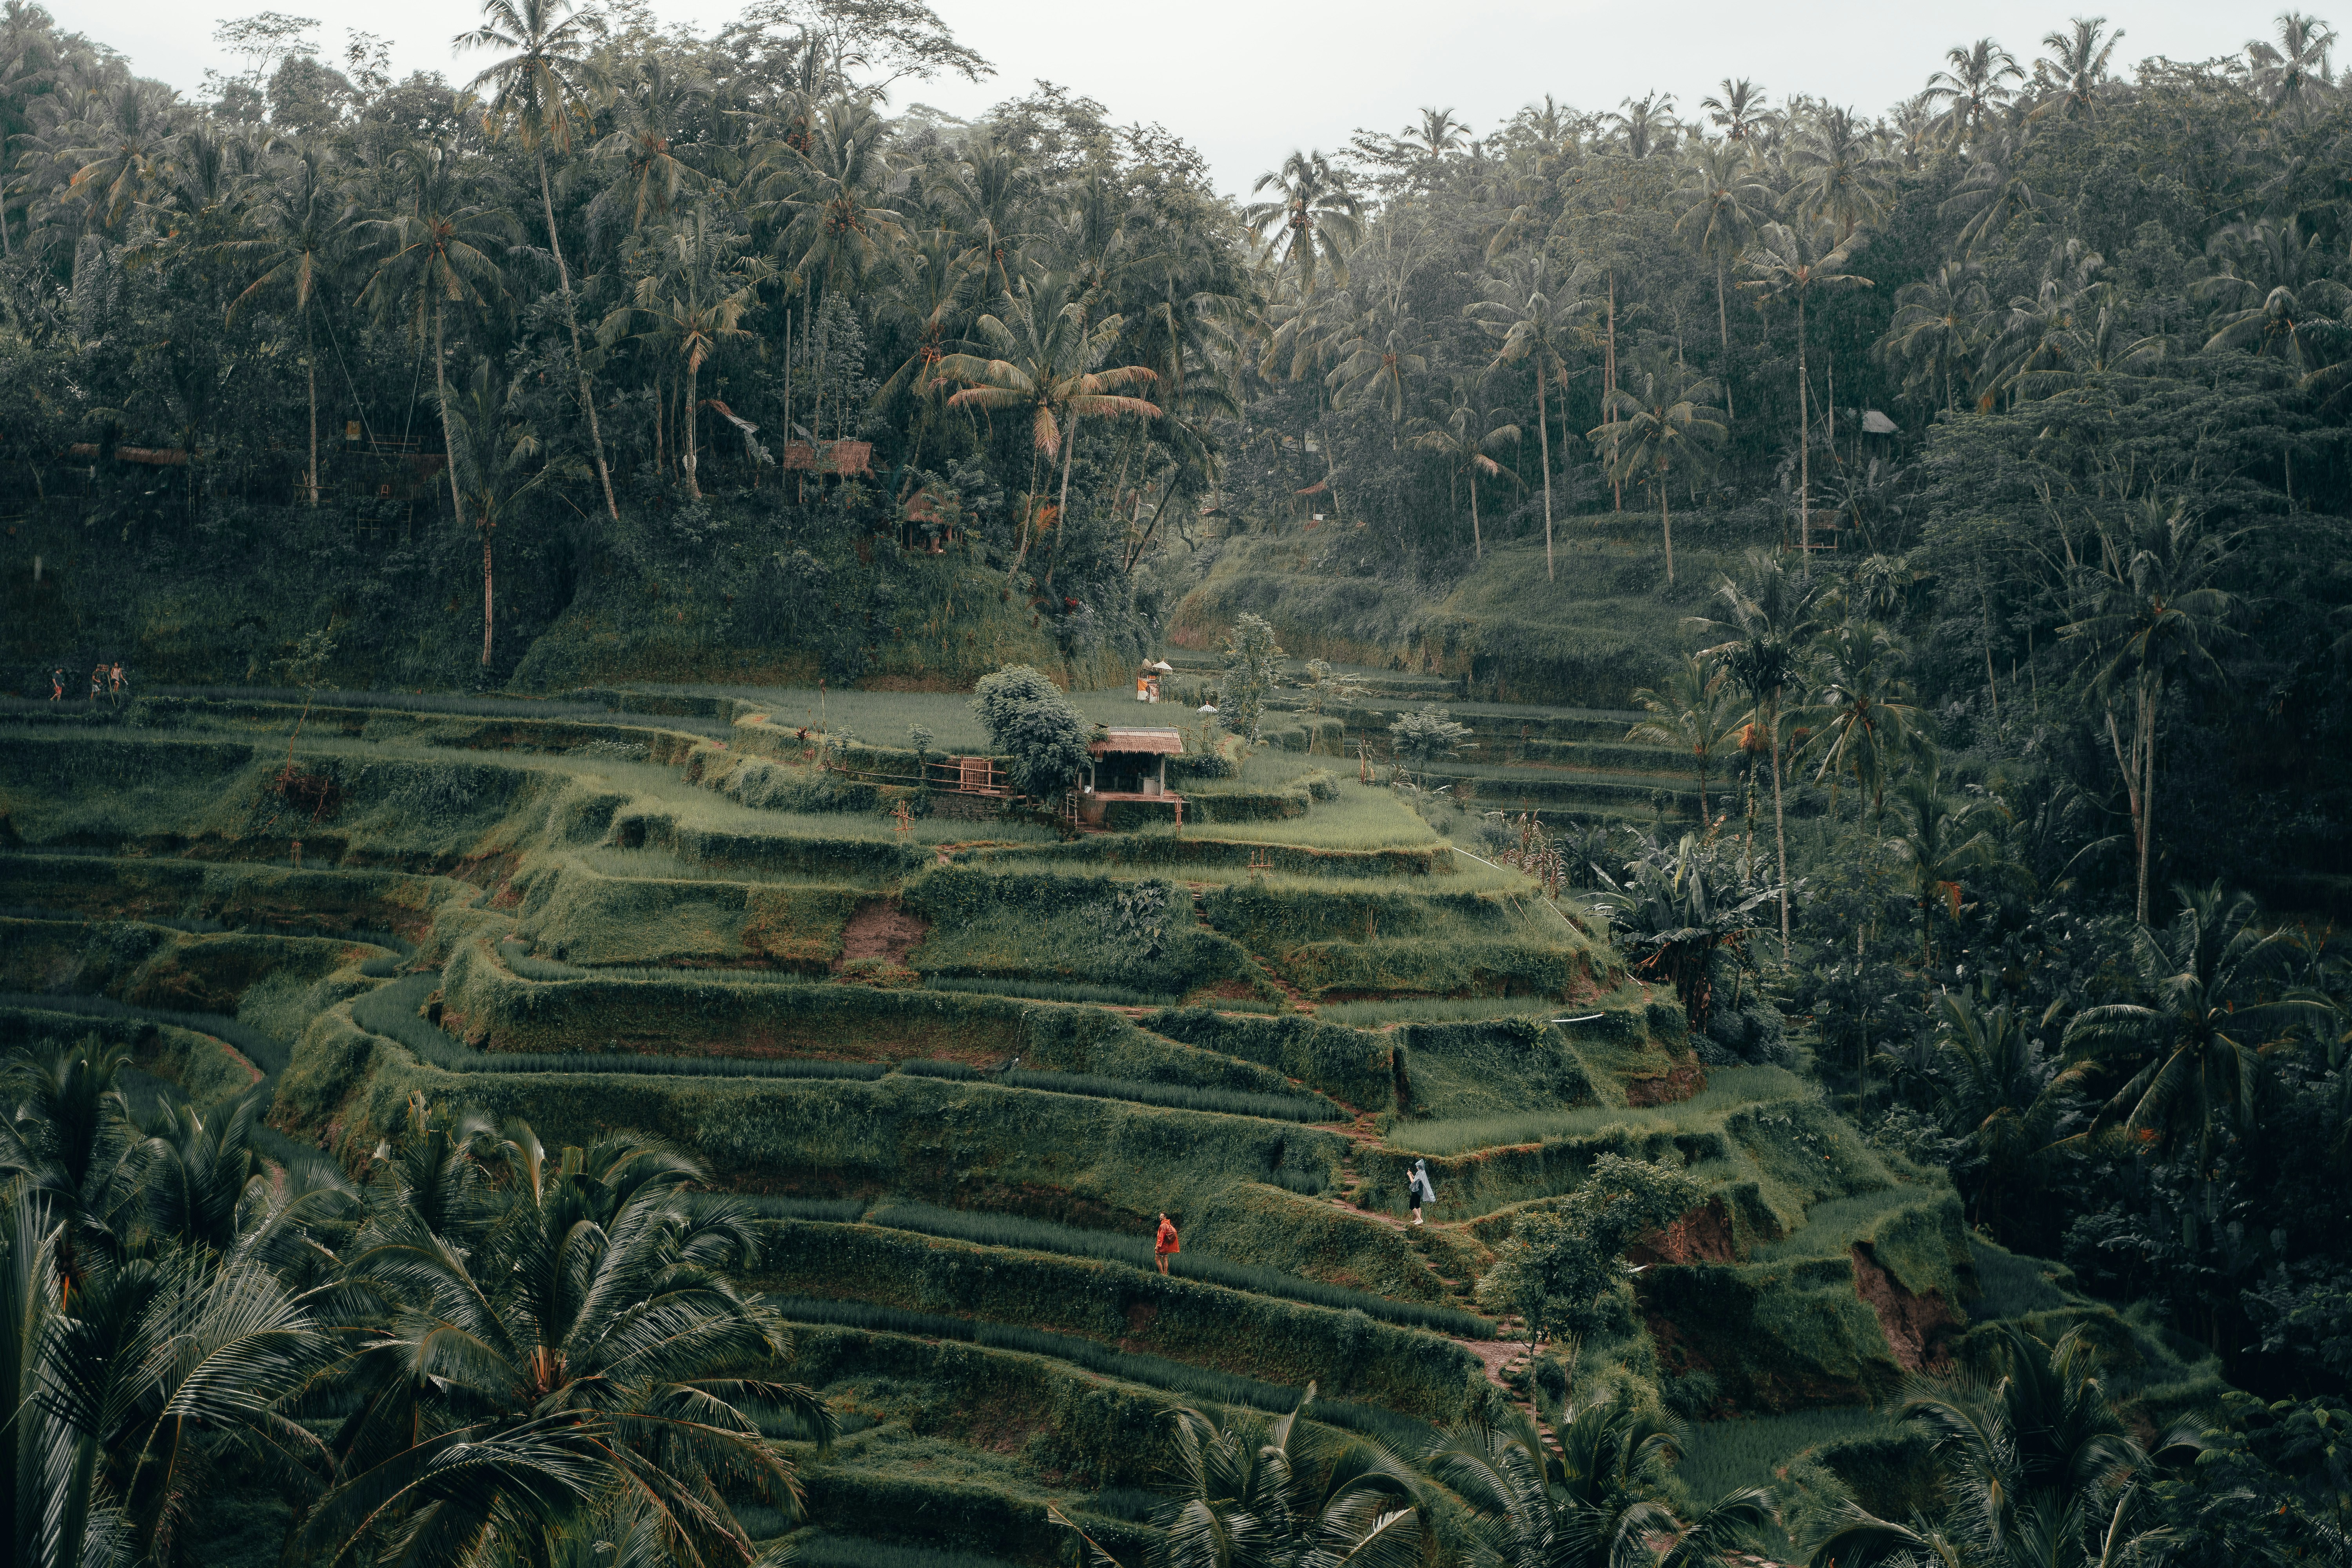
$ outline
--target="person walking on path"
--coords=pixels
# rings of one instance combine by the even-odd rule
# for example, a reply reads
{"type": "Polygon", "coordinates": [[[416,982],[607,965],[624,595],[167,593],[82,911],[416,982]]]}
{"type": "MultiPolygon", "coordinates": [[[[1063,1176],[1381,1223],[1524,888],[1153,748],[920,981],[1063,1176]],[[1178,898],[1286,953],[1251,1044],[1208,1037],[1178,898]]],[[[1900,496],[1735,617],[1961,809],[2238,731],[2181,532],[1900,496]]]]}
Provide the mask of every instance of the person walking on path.
{"type": "Polygon", "coordinates": [[[105,667],[102,663],[94,667],[90,676],[89,696],[93,704],[101,697],[105,677],[105,667]]]}
{"type": "Polygon", "coordinates": [[[61,702],[64,689],[62,667],[53,668],[52,678],[52,693],[51,700],[53,703],[61,702]]]}
{"type": "Polygon", "coordinates": [[[1171,1257],[1181,1251],[1177,1228],[1164,1212],[1160,1214],[1154,1249],[1159,1272],[1165,1277],[1169,1273],[1171,1257]]]}
{"type": "Polygon", "coordinates": [[[1424,1205],[1433,1205],[1435,1201],[1434,1189],[1428,1173],[1425,1160],[1416,1160],[1408,1183],[1412,1216],[1411,1223],[1416,1226],[1423,1225],[1423,1211],[1424,1205]]]}
{"type": "Polygon", "coordinates": [[[112,663],[109,668],[109,692],[110,700],[120,701],[123,693],[124,680],[122,664],[119,660],[112,663]]]}

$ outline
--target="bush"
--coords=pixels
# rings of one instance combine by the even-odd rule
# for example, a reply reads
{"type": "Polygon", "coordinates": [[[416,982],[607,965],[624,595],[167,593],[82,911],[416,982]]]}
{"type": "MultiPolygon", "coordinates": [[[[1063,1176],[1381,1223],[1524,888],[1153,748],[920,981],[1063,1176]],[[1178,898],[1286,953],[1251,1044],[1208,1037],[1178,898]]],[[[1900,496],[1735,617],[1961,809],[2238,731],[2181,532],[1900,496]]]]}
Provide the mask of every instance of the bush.
{"type": "Polygon", "coordinates": [[[971,707],[989,734],[992,748],[1008,755],[1008,778],[1015,792],[1043,800],[1068,788],[1090,764],[1088,745],[1096,728],[1047,677],[1029,666],[1013,664],[982,679],[976,686],[971,707]]]}

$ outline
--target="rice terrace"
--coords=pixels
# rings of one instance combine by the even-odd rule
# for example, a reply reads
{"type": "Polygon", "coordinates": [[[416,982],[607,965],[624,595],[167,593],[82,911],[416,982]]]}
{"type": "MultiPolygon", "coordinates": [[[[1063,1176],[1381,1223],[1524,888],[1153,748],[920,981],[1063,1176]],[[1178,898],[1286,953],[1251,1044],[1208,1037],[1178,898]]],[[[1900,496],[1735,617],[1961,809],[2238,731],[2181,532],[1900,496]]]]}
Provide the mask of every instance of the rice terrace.
{"type": "Polygon", "coordinates": [[[2352,88],[2326,21],[2294,12],[2225,59],[2125,62],[2105,17],[1951,47],[1884,116],[1741,79],[1581,112],[1553,100],[1349,134],[1234,175],[1170,132],[1045,80],[967,120],[914,97],[995,69],[912,0],[793,0],[701,35],[638,5],[489,0],[456,82],[276,12],[221,23],[222,71],[192,94],[28,4],[0,26],[0,1568],[2193,1568],[2352,1562],[2352,88]]]}

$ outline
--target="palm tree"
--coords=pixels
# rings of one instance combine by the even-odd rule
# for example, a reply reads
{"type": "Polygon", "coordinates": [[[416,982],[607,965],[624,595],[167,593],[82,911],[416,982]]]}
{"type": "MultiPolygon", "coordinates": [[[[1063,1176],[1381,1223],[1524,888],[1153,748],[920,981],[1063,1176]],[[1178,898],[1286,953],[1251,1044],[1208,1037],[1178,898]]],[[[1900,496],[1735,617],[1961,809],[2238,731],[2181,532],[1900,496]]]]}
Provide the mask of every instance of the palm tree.
{"type": "Polygon", "coordinates": [[[742,315],[757,302],[757,287],[770,270],[759,258],[740,258],[740,237],[718,226],[706,205],[688,214],[659,237],[659,263],[637,280],[631,305],[609,316],[599,332],[616,336],[625,326],[637,325],[635,336],[657,342],[680,363],[684,378],[682,470],[690,498],[701,496],[697,475],[698,412],[696,390],[698,372],[725,342],[751,337],[740,324],[742,315]]]}
{"type": "Polygon", "coordinates": [[[1811,576],[1791,577],[1769,552],[1753,548],[1747,553],[1747,585],[1726,577],[1717,594],[1724,607],[1725,620],[1694,619],[1694,626],[1702,632],[1727,634],[1724,641],[1701,650],[1701,656],[1715,661],[1748,694],[1770,751],[1782,942],[1789,942],[1791,923],[1782,795],[1780,718],[1788,689],[1804,680],[1807,642],[1815,628],[1819,588],[1811,576]]]}
{"type": "Polygon", "coordinates": [[[1814,239],[1782,223],[1766,224],[1746,260],[1753,277],[1742,286],[1758,290],[1760,301],[1792,300],[1797,311],[1797,374],[1800,395],[1800,477],[1801,548],[1810,556],[1810,435],[1806,343],[1806,306],[1809,296],[1851,285],[1871,287],[1871,280],[1844,271],[1851,259],[1849,244],[1842,243],[1824,250],[1814,239]]]}
{"type": "Polygon", "coordinates": [[[1717,1500],[1685,1525],[1661,1499],[1675,1456],[1671,1428],[1622,1397],[1574,1409],[1547,1435],[1529,1413],[1517,1407],[1448,1429],[1423,1464],[1474,1510],[1477,1560],[1503,1568],[1622,1568],[1639,1563],[1656,1568],[1688,1568],[1731,1563],[1743,1552],[1747,1535],[1769,1517],[1769,1494],[1760,1489],[1740,1489],[1717,1500]]]}
{"type": "Polygon", "coordinates": [[[1674,96],[1653,91],[1638,99],[1622,99],[1620,110],[1602,115],[1602,121],[1614,127],[1619,153],[1636,161],[1673,151],[1679,125],[1674,114],[1674,96]]]}
{"type": "Polygon", "coordinates": [[[1956,46],[1947,53],[1948,68],[1932,74],[1925,89],[1927,99],[1943,100],[1945,107],[1936,122],[1943,131],[1948,143],[1957,147],[1971,143],[1983,132],[1996,112],[2011,100],[2013,90],[2005,84],[2022,79],[2025,74],[2013,57],[1990,37],[1982,37],[1966,47],[1956,46]]]}
{"type": "Polygon", "coordinates": [[[982,252],[984,272],[993,270],[998,292],[1011,294],[1010,264],[1023,237],[1017,227],[1024,205],[1034,197],[1038,178],[1034,166],[989,134],[976,132],[964,141],[957,171],[942,186],[949,205],[961,219],[962,235],[982,252]]]}
{"type": "Polygon", "coordinates": [[[2007,1002],[1979,1006],[1964,989],[1946,989],[1937,995],[1935,1048],[1936,1114],[1947,1133],[1967,1139],[1976,1185],[1973,1223],[1990,1229],[1999,1224],[2001,1197],[2011,1183],[2029,1177],[2035,1164],[2046,1158],[2094,1064],[2084,1061],[2056,1071],[2007,1002]]]}
{"type": "Polygon", "coordinates": [[[1581,287],[1588,275],[1581,268],[1561,278],[1545,255],[1507,258],[1498,275],[1481,283],[1485,300],[1468,306],[1465,312],[1501,341],[1493,365],[1529,360],[1535,372],[1538,420],[1545,505],[1547,581],[1556,580],[1546,385],[1554,375],[1565,379],[1567,350],[1577,341],[1577,321],[1586,307],[1581,287]]]}
{"type": "Polygon", "coordinates": [[[912,342],[908,353],[883,381],[873,398],[877,408],[906,392],[919,398],[924,410],[913,434],[919,445],[922,425],[928,424],[930,399],[940,384],[935,372],[950,341],[961,341],[971,310],[971,296],[988,274],[984,253],[942,227],[917,234],[898,254],[898,284],[885,296],[884,303],[899,322],[899,341],[912,342]]]}
{"type": "Polygon", "coordinates": [[[1699,255],[1714,261],[1717,293],[1719,338],[1725,363],[1724,386],[1727,414],[1735,414],[1727,384],[1730,360],[1727,324],[1727,279],[1729,268],[1746,251],[1762,215],[1769,211],[1773,197],[1769,187],[1755,177],[1753,163],[1739,142],[1728,136],[1719,142],[1694,142],[1679,191],[1685,203],[1675,231],[1699,255]]]}
{"type": "Polygon", "coordinates": [[[472,504],[474,523],[481,548],[484,596],[482,665],[487,669],[492,659],[493,608],[492,540],[498,526],[522,498],[551,478],[548,467],[530,463],[541,455],[541,444],[528,426],[509,420],[510,390],[498,386],[490,360],[479,360],[462,395],[450,398],[442,414],[449,437],[453,484],[472,504]]]}
{"type": "MultiPolygon", "coordinates": [[[[1407,1463],[1370,1438],[1330,1436],[1303,1424],[1316,1393],[1311,1383],[1298,1407],[1269,1423],[1248,1414],[1220,1417],[1181,1406],[1171,1414],[1173,1497],[1156,1515],[1164,1540],[1153,1556],[1154,1568],[1318,1568],[1343,1563],[1360,1568],[1413,1568],[1428,1542],[1428,1529],[1421,1512],[1419,1479],[1407,1463]]],[[[1096,1568],[1110,1561],[1097,1554],[1096,1568]]]]}
{"type": "Polygon", "coordinates": [[[1326,384],[1333,392],[1335,405],[1363,397],[1389,413],[1392,423],[1402,422],[1405,400],[1405,376],[1425,374],[1429,363],[1423,350],[1430,345],[1417,322],[1393,306],[1381,305],[1357,318],[1349,337],[1339,346],[1343,357],[1326,376],[1326,384]]]}
{"type": "Polygon", "coordinates": [[[2338,90],[2329,70],[2328,56],[2337,37],[2326,21],[2290,10],[2277,17],[2278,43],[2252,39],[2245,47],[2253,68],[2253,84],[2274,111],[2296,115],[2338,90]]]}
{"type": "Polygon", "coordinates": [[[1897,1417],[1924,1426],[1930,1437],[1940,1485],[1941,1518],[1904,1524],[1882,1519],[1850,1502],[1834,1517],[1809,1557],[1812,1568],[1874,1568],[1897,1563],[2056,1568],[2115,1568],[2147,1559],[2167,1535],[2138,1525],[2151,1468],[2098,1376],[2097,1350],[2084,1328],[2074,1328],[2050,1345],[2016,1324],[1998,1324],[1991,1378],[1952,1384],[1915,1384],[1897,1417]]]}
{"type": "Polygon", "coordinates": [[[1635,389],[1615,389],[1605,400],[1606,411],[1617,416],[1588,433],[1588,438],[1619,480],[1636,477],[1654,489],[1660,504],[1668,586],[1675,582],[1667,485],[1672,478],[1706,468],[1727,430],[1710,401],[1720,389],[1712,378],[1692,378],[1672,361],[1660,360],[1638,372],[1635,389]]]}
{"type": "Polygon", "coordinates": [[[683,142],[693,111],[711,97],[710,85],[656,55],[638,62],[635,81],[615,96],[608,110],[614,128],[590,149],[591,157],[612,167],[612,174],[586,209],[591,234],[620,220],[625,208],[625,226],[631,233],[649,224],[665,221],[685,198],[704,189],[708,179],[688,158],[696,149],[683,142]]]}
{"type": "Polygon", "coordinates": [[[2136,919],[2147,924],[2158,736],[2164,690],[2170,682],[2203,672],[2221,673],[2208,645],[2224,633],[2238,606],[2234,596],[2213,584],[2228,556],[2229,540],[2205,533],[2182,502],[2168,507],[2152,498],[2143,502],[2126,532],[2101,532],[2101,562],[2085,574],[2083,589],[2087,602],[2080,617],[2061,628],[2061,637],[2084,646],[2092,688],[2105,707],[2106,731],[2125,780],[2137,843],[2137,879],[2136,919]],[[2113,701],[2126,692],[2132,704],[2133,734],[2128,753],[2117,733],[2113,701]]]}
{"type": "Polygon", "coordinates": [[[1883,816],[1885,792],[1894,766],[1918,755],[1929,746],[1926,715],[1912,703],[1913,690],[1901,673],[1903,651],[1899,643],[1882,627],[1865,621],[1847,620],[1824,638],[1827,658],[1815,702],[1804,715],[1818,726],[1806,747],[1821,757],[1814,781],[1850,773],[1871,799],[1874,816],[1883,816]]]}
{"type": "Polygon", "coordinates": [[[1939,901],[1947,905],[1957,920],[1967,879],[1980,871],[2004,880],[2011,870],[2004,859],[1998,833],[2000,808],[1991,801],[1948,793],[1941,784],[1939,761],[1931,754],[1894,784],[1898,827],[1888,847],[1908,869],[1914,900],[1921,916],[1923,1008],[1931,984],[1933,910],[1939,901]]]}
{"type": "Polygon", "coordinates": [[[2044,198],[2032,184],[2037,163],[2030,156],[2036,135],[2032,119],[2014,105],[2005,114],[1979,129],[1969,150],[1969,171],[1952,195],[1938,207],[1939,217],[1964,219],[1956,237],[1969,255],[1991,244],[2019,215],[2042,209],[2044,198]]]}
{"type": "Polygon", "coordinates": [[[1469,482],[1475,558],[1483,560],[1483,540],[1479,514],[1477,485],[1481,474],[1494,478],[1504,471],[1489,454],[1520,441],[1520,426],[1507,421],[1502,409],[1481,413],[1475,406],[1468,384],[1457,379],[1446,400],[1437,404],[1439,416],[1419,422],[1423,426],[1411,443],[1418,448],[1442,455],[1455,474],[1466,473],[1469,482]]]}
{"type": "Polygon", "coordinates": [[[1159,406],[1124,389],[1150,385],[1158,379],[1152,369],[1140,365],[1097,368],[1118,341],[1124,323],[1117,315],[1091,321],[1066,276],[1050,275],[1034,282],[1025,278],[1005,302],[1001,314],[982,315],[973,331],[994,352],[993,357],[965,353],[942,356],[937,374],[968,384],[949,399],[950,406],[1026,410],[1032,428],[1032,471],[1021,541],[1008,575],[1017,574],[1033,541],[1038,460],[1060,451],[1063,466],[1059,508],[1065,509],[1078,420],[1083,416],[1159,417],[1159,406]]]}
{"type": "Polygon", "coordinates": [[[1700,107],[1707,112],[1708,121],[1721,131],[1725,141],[1735,145],[1746,143],[1766,111],[1764,89],[1748,79],[1722,79],[1718,93],[1701,98],[1700,107]]]}
{"type": "Polygon", "coordinates": [[[224,252],[258,273],[229,306],[226,318],[233,323],[246,307],[272,297],[284,298],[303,327],[309,407],[309,456],[305,489],[313,508],[320,500],[317,370],[313,321],[320,288],[347,258],[353,210],[331,177],[323,151],[314,145],[303,147],[281,181],[276,182],[249,211],[246,226],[255,237],[226,242],[224,252]]]}
{"type": "Polygon", "coordinates": [[[1797,182],[1794,193],[1802,216],[1835,228],[1841,247],[1850,245],[1858,225],[1882,213],[1894,183],[1896,163],[1874,145],[1869,127],[1843,108],[1822,108],[1811,117],[1786,153],[1784,160],[1797,182]]]}
{"type": "Polygon", "coordinates": [[[1348,186],[1344,172],[1334,167],[1321,152],[1293,152],[1279,169],[1260,174],[1252,194],[1275,190],[1275,197],[1253,203],[1244,209],[1244,221],[1260,238],[1265,261],[1290,268],[1298,278],[1302,295],[1312,296],[1320,269],[1328,266],[1336,286],[1346,286],[1345,254],[1360,240],[1362,202],[1348,186]]]}
{"type": "Polygon", "coordinates": [[[2054,115],[2065,119],[2086,118],[2095,111],[2096,100],[2109,88],[2108,66],[2114,49],[2125,35],[2123,28],[2105,34],[2105,17],[2074,17],[2066,29],[2046,33],[2041,43],[2050,53],[2035,60],[2033,83],[2042,99],[2032,112],[2034,118],[2054,115]]]}
{"type": "Polygon", "coordinates": [[[1695,654],[1675,666],[1663,690],[1643,688],[1633,692],[1633,701],[1653,716],[1631,727],[1627,740],[1686,751],[1695,763],[1702,836],[1711,831],[1712,822],[1706,792],[1717,757],[1736,744],[1743,719],[1726,672],[1706,656],[1695,654]]]}
{"type": "Polygon", "coordinates": [[[505,207],[468,198],[450,147],[434,142],[411,150],[402,157],[408,189],[402,198],[404,209],[362,225],[376,241],[381,258],[362,295],[381,319],[403,321],[412,339],[423,343],[429,332],[434,365],[436,404],[442,409],[446,449],[449,452],[453,504],[461,526],[467,520],[457,492],[455,447],[449,437],[445,311],[451,304],[485,310],[503,290],[504,275],[492,252],[503,252],[514,239],[516,226],[505,207]]]}
{"type": "Polygon", "coordinates": [[[9,1064],[4,1088],[11,1102],[0,1129],[0,1174],[14,1182],[21,1194],[37,1202],[56,1235],[47,1242],[62,1306],[86,1276],[119,1252],[134,1229],[152,1150],[133,1122],[118,1079],[131,1058],[105,1048],[93,1037],[46,1058],[20,1054],[9,1064]]]}
{"type": "Polygon", "coordinates": [[[1971,262],[1948,258],[1934,277],[1906,285],[1897,294],[1898,309],[1876,349],[1884,360],[1906,365],[1905,391],[1924,384],[1931,400],[1940,384],[1945,410],[1957,414],[1957,373],[1983,348],[1990,312],[1980,268],[1971,262]]]}
{"type": "Polygon", "coordinates": [[[2200,1183],[2211,1179],[2216,1142],[2224,1131],[2244,1131],[2253,1106],[2261,1058],[2290,1043],[2299,1028],[2325,1024],[2331,1015],[2325,1001],[2282,985],[2296,937],[2292,927],[2263,929],[2251,895],[2226,896],[2218,881],[2207,889],[2177,888],[2181,909],[2162,931],[2141,925],[2134,934],[2130,966],[2139,1000],[2086,1006],[2068,1025],[2063,1045],[2107,1065],[2120,1064],[2132,1073],[2104,1105],[2082,1137],[2086,1142],[2111,1126],[2157,1152],[2169,1153],[2193,1142],[2200,1183]]]}
{"type": "Polygon", "coordinates": [[[591,452],[612,522],[619,522],[616,501],[607,469],[569,273],[553,210],[547,153],[551,143],[560,153],[571,151],[574,117],[586,121],[593,72],[586,52],[593,37],[590,13],[572,15],[572,0],[482,0],[483,26],[452,39],[452,48],[514,51],[478,73],[469,85],[472,90],[491,89],[484,123],[516,130],[534,156],[551,253],[554,260],[579,382],[579,398],[591,437],[591,452]]]}
{"type": "Polygon", "coordinates": [[[774,1315],[731,1283],[730,1271],[751,1258],[753,1230],[740,1209],[688,1195],[703,1173],[692,1161],[647,1142],[619,1137],[551,1156],[525,1124],[510,1123],[494,1150],[463,1139],[488,1167],[473,1183],[480,1197],[437,1230],[397,1200],[404,1177],[394,1161],[381,1162],[376,1217],[344,1272],[345,1299],[382,1302],[383,1321],[364,1330],[340,1369],[352,1404],[329,1446],[328,1489],[299,1522],[288,1552],[328,1568],[367,1560],[395,1541],[404,1562],[436,1564],[477,1562],[491,1539],[541,1540],[590,1512],[618,1514],[649,1532],[667,1561],[745,1563],[756,1555],[726,1496],[752,1490],[796,1515],[801,1499],[791,1464],[746,1408],[776,1405],[828,1441],[834,1419],[817,1394],[773,1380],[788,1353],[789,1335],[774,1315]]]}

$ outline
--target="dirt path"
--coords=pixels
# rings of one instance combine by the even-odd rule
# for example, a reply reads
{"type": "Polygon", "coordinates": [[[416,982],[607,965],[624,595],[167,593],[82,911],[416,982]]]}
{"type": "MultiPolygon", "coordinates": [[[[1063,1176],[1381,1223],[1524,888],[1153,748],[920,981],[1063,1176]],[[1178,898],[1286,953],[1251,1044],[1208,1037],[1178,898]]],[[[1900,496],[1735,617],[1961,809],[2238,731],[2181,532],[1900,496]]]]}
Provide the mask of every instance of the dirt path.
{"type": "Polygon", "coordinates": [[[884,899],[865,901],[856,909],[844,928],[842,954],[835,968],[856,960],[879,958],[902,964],[908,953],[921,942],[929,929],[924,921],[903,909],[895,900],[884,899]]]}
{"type": "MultiPolygon", "coordinates": [[[[1306,999],[1301,992],[1261,956],[1244,949],[1250,963],[1263,980],[1281,992],[1296,1011],[1310,1016],[1316,1013],[1316,1005],[1306,999]]],[[[1206,883],[1187,883],[1192,892],[1192,905],[1196,923],[1203,930],[1213,930],[1205,909],[1206,883]]]]}

